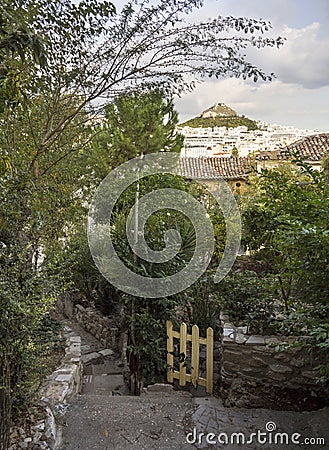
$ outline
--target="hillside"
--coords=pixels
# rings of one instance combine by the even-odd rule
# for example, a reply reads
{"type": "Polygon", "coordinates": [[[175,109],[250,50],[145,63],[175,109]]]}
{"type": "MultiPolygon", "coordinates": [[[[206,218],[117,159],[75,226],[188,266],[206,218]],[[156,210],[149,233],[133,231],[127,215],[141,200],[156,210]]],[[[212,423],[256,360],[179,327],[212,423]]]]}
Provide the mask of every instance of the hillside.
{"type": "Polygon", "coordinates": [[[198,116],[187,121],[181,124],[180,123],[180,127],[186,126],[195,127],[193,128],[200,127],[204,128],[207,127],[221,127],[234,128],[240,126],[246,126],[250,130],[254,130],[258,129],[257,125],[255,121],[244,116],[245,115],[239,116],[233,109],[222,103],[217,103],[217,104],[209,108],[204,111],[198,116]]]}

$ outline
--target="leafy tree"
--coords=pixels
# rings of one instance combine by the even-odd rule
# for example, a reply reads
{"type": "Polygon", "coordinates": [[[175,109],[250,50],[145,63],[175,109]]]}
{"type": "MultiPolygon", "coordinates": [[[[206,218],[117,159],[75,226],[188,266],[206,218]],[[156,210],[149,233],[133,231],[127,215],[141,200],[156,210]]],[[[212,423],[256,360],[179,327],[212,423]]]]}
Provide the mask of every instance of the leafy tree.
{"type": "MultiPolygon", "coordinates": [[[[7,150],[11,156],[11,170],[5,170],[0,180],[0,305],[2,320],[0,334],[0,403],[1,415],[4,420],[1,425],[1,441],[6,449],[11,416],[24,416],[25,410],[33,399],[40,381],[44,376],[43,363],[45,356],[51,347],[39,332],[46,313],[63,287],[64,280],[59,277],[53,262],[60,240],[83,216],[84,212],[77,191],[86,189],[86,180],[81,184],[84,155],[78,151],[72,153],[72,145],[78,148],[80,143],[72,143],[70,130],[62,133],[60,141],[53,145],[52,151],[39,156],[38,162],[34,159],[36,154],[35,146],[47,117],[47,102],[43,96],[38,96],[29,111],[29,117],[26,117],[25,110],[18,107],[13,114],[7,110],[0,116],[3,132],[0,136],[1,147],[7,150]],[[60,157],[71,152],[71,157],[66,156],[72,165],[68,168],[60,157]],[[34,135],[30,130],[30,121],[33,121],[34,135]]],[[[81,138],[89,132],[87,128],[81,128],[81,138]]]]}
{"type": "MultiPolygon", "coordinates": [[[[182,214],[178,211],[166,208],[156,212],[150,216],[145,225],[143,232],[147,244],[151,249],[161,251],[166,246],[164,238],[166,229],[176,229],[181,237],[182,243],[176,256],[166,262],[156,263],[146,261],[133,253],[126,232],[126,226],[128,215],[135,202],[137,186],[135,182],[120,197],[110,218],[105,218],[96,210],[93,218],[101,226],[111,230],[111,240],[121,261],[132,271],[144,277],[153,278],[163,278],[176,273],[185,268],[193,255],[195,246],[195,231],[191,222],[182,214]]],[[[182,299],[178,296],[172,296],[155,300],[122,293],[119,293],[125,308],[126,326],[129,335],[128,346],[131,377],[134,381],[134,394],[140,394],[142,382],[148,383],[163,380],[166,372],[165,344],[166,344],[164,331],[165,321],[174,316],[177,305],[182,303],[182,299]]],[[[191,183],[173,175],[151,175],[139,181],[140,198],[157,189],[171,188],[187,192],[191,191],[191,183]]],[[[106,257],[102,256],[102,263],[106,264],[106,257]]],[[[95,246],[92,252],[95,256],[95,246]]]]}
{"type": "Polygon", "coordinates": [[[329,183],[329,152],[326,152],[323,162],[323,167],[325,175],[325,179],[328,185],[329,183]]]}
{"type": "Polygon", "coordinates": [[[160,87],[170,94],[193,88],[192,77],[232,75],[267,79],[272,78],[247,61],[242,53],[247,45],[258,47],[281,45],[282,39],[267,39],[260,35],[269,28],[266,22],[246,19],[220,18],[205,23],[188,25],[183,22],[184,16],[202,4],[199,0],[163,0],[151,5],[144,1],[130,2],[117,15],[112,2],[93,0],[73,3],[69,0],[13,0],[3,0],[0,6],[0,92],[1,120],[0,171],[1,176],[0,231],[1,257],[1,311],[8,320],[1,329],[1,416],[7,419],[1,427],[1,443],[6,447],[13,406],[20,392],[27,393],[34,381],[37,385],[39,375],[34,370],[35,359],[21,359],[38,346],[38,328],[48,306],[60,288],[61,278],[49,278],[49,267],[65,265],[55,253],[65,237],[80,225],[84,214],[82,199],[86,201],[96,178],[88,165],[94,115],[99,112],[101,99],[114,99],[119,93],[146,92],[160,87]],[[22,381],[27,372],[33,374],[32,379],[23,387],[22,381]],[[45,256],[44,263],[40,257],[40,249],[45,256]],[[242,36],[236,36],[241,31],[246,33],[242,36]]]}
{"type": "Polygon", "coordinates": [[[242,272],[235,271],[223,279],[217,287],[216,294],[217,303],[220,305],[221,310],[226,312],[229,316],[231,321],[237,326],[248,326],[248,333],[265,334],[277,333],[281,323],[277,318],[278,314],[282,312],[282,305],[277,300],[273,290],[273,285],[276,281],[275,277],[260,275],[252,271],[247,270],[242,272]]]}
{"type": "MultiPolygon", "coordinates": [[[[43,46],[42,55],[47,58],[48,64],[44,69],[24,72],[24,62],[15,70],[15,74],[20,73],[26,94],[37,92],[47,87],[55,107],[59,99],[72,94],[77,101],[74,108],[45,129],[43,139],[39,142],[44,152],[86,106],[91,110],[98,110],[101,98],[112,99],[121,93],[144,91],[161,87],[172,94],[194,87],[192,79],[208,77],[239,76],[266,79],[272,78],[251,64],[242,53],[246,46],[259,47],[278,46],[283,42],[282,38],[272,39],[261,36],[271,26],[265,21],[242,18],[222,17],[198,24],[184,24],[184,16],[203,4],[198,0],[161,0],[151,5],[144,1],[128,2],[117,15],[111,2],[105,1],[84,1],[74,4],[67,0],[53,1],[39,0],[37,6],[33,0],[16,1],[18,7],[16,11],[26,19],[29,33],[42,39],[43,46]],[[92,106],[96,98],[98,106],[92,106]]],[[[11,3],[5,0],[3,8],[12,8],[11,3]]],[[[24,102],[32,101],[33,97],[27,94],[24,102]]]]}
{"type": "MultiPolygon", "coordinates": [[[[313,336],[313,340],[302,342],[312,353],[325,354],[329,301],[328,278],[329,226],[328,217],[329,197],[328,186],[325,182],[323,173],[313,172],[310,167],[299,161],[302,171],[290,171],[277,169],[263,171],[258,182],[258,189],[249,202],[244,211],[245,243],[255,252],[254,258],[265,261],[276,280],[276,285],[272,291],[276,299],[284,304],[285,309],[281,329],[284,334],[299,334],[313,336]]],[[[322,370],[327,374],[327,368],[322,370]]]]}
{"type": "Polygon", "coordinates": [[[15,0],[11,2],[3,1],[0,5],[0,110],[3,111],[6,106],[14,105],[18,103],[24,91],[23,80],[28,72],[31,76],[36,66],[45,68],[46,62],[43,41],[32,28],[28,11],[24,9],[23,2],[15,0]]]}
{"type": "Polygon", "coordinates": [[[259,194],[252,199],[244,212],[245,226],[245,240],[250,249],[257,250],[261,249],[257,254],[266,259],[280,276],[280,289],[282,298],[285,302],[289,302],[289,298],[295,294],[297,288],[306,300],[312,298],[316,301],[320,300],[324,293],[328,299],[328,293],[320,278],[316,278],[315,264],[317,265],[319,276],[326,267],[320,249],[327,249],[326,238],[328,223],[326,211],[328,203],[328,193],[322,177],[315,173],[313,179],[300,173],[283,171],[279,169],[270,171],[266,170],[262,172],[259,181],[259,194]],[[312,270],[312,276],[307,274],[312,270]]]}

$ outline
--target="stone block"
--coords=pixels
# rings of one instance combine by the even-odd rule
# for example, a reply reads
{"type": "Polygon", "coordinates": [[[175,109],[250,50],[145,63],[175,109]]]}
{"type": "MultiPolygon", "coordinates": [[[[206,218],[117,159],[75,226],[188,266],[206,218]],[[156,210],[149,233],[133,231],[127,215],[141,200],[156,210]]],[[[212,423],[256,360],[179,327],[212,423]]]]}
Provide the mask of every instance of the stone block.
{"type": "Polygon", "coordinates": [[[75,357],[79,357],[81,354],[81,348],[79,344],[73,343],[66,349],[66,354],[71,354],[77,356],[75,357]]]}
{"type": "Polygon", "coordinates": [[[98,352],[105,357],[113,355],[114,353],[112,349],[107,349],[109,348],[105,349],[98,352]]]}
{"type": "Polygon", "coordinates": [[[277,364],[273,364],[269,366],[269,367],[272,372],[284,374],[292,373],[293,371],[291,367],[283,365],[277,364]]]}
{"type": "Polygon", "coordinates": [[[264,374],[262,370],[257,370],[257,368],[253,367],[244,367],[246,366],[239,368],[243,375],[242,376],[243,379],[243,376],[246,376],[259,379],[263,379],[264,378],[264,374]]]}
{"type": "Polygon", "coordinates": [[[239,366],[231,362],[225,361],[224,361],[222,365],[222,368],[227,372],[232,375],[238,372],[240,368],[239,366]]]}
{"type": "Polygon", "coordinates": [[[80,358],[78,357],[71,357],[70,360],[70,362],[74,364],[78,364],[80,362],[80,358]]]}
{"type": "Polygon", "coordinates": [[[265,344],[265,338],[263,336],[253,335],[249,337],[248,338],[245,344],[246,345],[260,345],[265,344]]]}
{"type": "Polygon", "coordinates": [[[235,335],[235,330],[232,328],[224,328],[223,331],[223,336],[226,337],[231,337],[233,340],[235,335]]]}
{"type": "Polygon", "coordinates": [[[36,424],[37,425],[32,426],[32,430],[39,431],[43,431],[45,428],[45,424],[44,420],[41,421],[36,424]]]}
{"type": "Polygon", "coordinates": [[[241,355],[247,354],[249,356],[251,355],[251,351],[245,348],[241,348],[240,346],[236,345],[234,347],[226,348],[224,349],[223,354],[228,356],[228,357],[232,356],[236,356],[241,357],[241,355]]]}
{"type": "Polygon", "coordinates": [[[290,363],[291,357],[292,356],[288,354],[290,353],[285,352],[281,352],[279,353],[275,353],[274,356],[275,359],[278,360],[285,362],[290,363]]]}
{"type": "Polygon", "coordinates": [[[266,362],[261,358],[253,355],[251,359],[249,360],[248,364],[252,366],[253,367],[264,367],[268,366],[268,363],[266,362]]]}
{"type": "Polygon", "coordinates": [[[147,387],[147,391],[150,392],[164,392],[169,393],[173,392],[173,386],[169,384],[161,383],[155,383],[157,384],[150,385],[147,387]]]}
{"type": "Polygon", "coordinates": [[[84,364],[88,364],[99,361],[99,359],[100,361],[103,357],[104,356],[97,352],[93,352],[88,354],[82,355],[81,359],[84,364]]]}
{"type": "Polygon", "coordinates": [[[258,345],[257,345],[252,348],[253,352],[254,351],[261,353],[273,354],[275,352],[274,348],[269,347],[265,345],[262,346],[258,345]]]}
{"type": "Polygon", "coordinates": [[[71,381],[72,377],[72,374],[60,374],[56,376],[55,381],[58,382],[67,382],[71,381]]]}
{"type": "Polygon", "coordinates": [[[228,336],[224,336],[222,339],[222,344],[225,345],[236,345],[235,341],[234,340],[232,335],[232,337],[228,336]]]}
{"type": "Polygon", "coordinates": [[[265,342],[266,344],[270,344],[279,345],[284,343],[286,339],[284,338],[272,336],[270,337],[265,337],[265,342]]]}
{"type": "Polygon", "coordinates": [[[278,373],[269,371],[267,374],[267,377],[273,380],[277,381],[281,381],[281,382],[286,380],[286,375],[282,373],[278,373]]]}
{"type": "Polygon", "coordinates": [[[229,315],[224,313],[220,313],[220,320],[224,323],[229,321],[229,315]]]}
{"type": "Polygon", "coordinates": [[[302,371],[301,375],[306,378],[309,379],[315,380],[318,375],[315,371],[309,370],[304,370],[306,371],[302,371]]]}

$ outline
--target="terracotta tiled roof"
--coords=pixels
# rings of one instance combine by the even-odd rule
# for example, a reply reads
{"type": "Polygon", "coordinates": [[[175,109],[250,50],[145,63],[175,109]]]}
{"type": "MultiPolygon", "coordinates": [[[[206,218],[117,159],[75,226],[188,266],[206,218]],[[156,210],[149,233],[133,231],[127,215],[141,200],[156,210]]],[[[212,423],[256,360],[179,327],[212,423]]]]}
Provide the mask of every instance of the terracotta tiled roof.
{"type": "Polygon", "coordinates": [[[282,149],[272,152],[263,152],[259,153],[256,157],[257,160],[288,160],[294,158],[293,153],[298,152],[299,156],[309,161],[320,161],[323,159],[324,155],[329,149],[329,133],[323,133],[321,134],[316,134],[299,140],[293,143],[282,149]]]}
{"type": "Polygon", "coordinates": [[[240,179],[246,176],[246,173],[250,167],[250,161],[248,158],[216,157],[181,157],[179,163],[178,173],[183,176],[189,178],[205,180],[227,179],[228,180],[240,179]]]}

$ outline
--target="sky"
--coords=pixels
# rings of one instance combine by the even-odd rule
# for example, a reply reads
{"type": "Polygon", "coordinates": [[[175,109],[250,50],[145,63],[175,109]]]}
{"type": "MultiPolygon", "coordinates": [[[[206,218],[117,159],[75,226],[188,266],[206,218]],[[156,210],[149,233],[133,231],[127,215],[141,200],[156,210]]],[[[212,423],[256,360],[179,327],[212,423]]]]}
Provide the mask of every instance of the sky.
{"type": "Polygon", "coordinates": [[[329,0],[204,0],[204,6],[189,17],[189,21],[197,21],[220,15],[224,16],[229,15],[271,20],[272,28],[269,37],[284,36],[287,42],[280,49],[270,48],[252,51],[252,60],[267,73],[275,72],[276,79],[268,83],[255,83],[241,79],[229,78],[202,82],[194,91],[174,101],[181,122],[199,114],[205,109],[219,102],[225,103],[237,112],[253,119],[300,128],[329,132],[329,0]]]}

